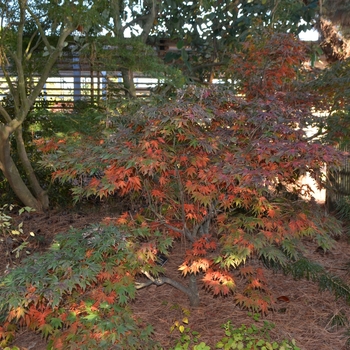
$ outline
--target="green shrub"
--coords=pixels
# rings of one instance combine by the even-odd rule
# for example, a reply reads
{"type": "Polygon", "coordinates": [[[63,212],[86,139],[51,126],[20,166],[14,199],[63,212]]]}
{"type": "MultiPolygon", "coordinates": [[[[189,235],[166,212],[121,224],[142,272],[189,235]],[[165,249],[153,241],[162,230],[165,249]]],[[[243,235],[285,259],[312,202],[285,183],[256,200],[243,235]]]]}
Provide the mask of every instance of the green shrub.
{"type": "MultiPolygon", "coordinates": [[[[232,325],[231,321],[227,321],[222,327],[225,334],[219,342],[217,342],[215,348],[227,350],[231,349],[248,350],[300,350],[294,339],[278,341],[271,340],[270,332],[275,326],[273,323],[264,321],[262,325],[252,324],[248,326],[244,324],[237,328],[232,325]]],[[[176,346],[170,350],[185,350],[189,349],[198,350],[210,350],[211,348],[204,342],[199,342],[200,334],[192,330],[188,325],[188,320],[186,316],[181,322],[175,321],[173,326],[171,327],[171,331],[177,330],[181,336],[176,342],[176,346]]],[[[255,316],[257,322],[260,318],[255,316]]]]}
{"type": "Polygon", "coordinates": [[[50,348],[76,349],[77,345],[81,349],[110,349],[112,345],[130,349],[151,349],[156,346],[151,339],[152,327],[144,326],[134,319],[128,305],[128,301],[135,297],[134,276],[145,263],[138,253],[140,247],[137,243],[138,239],[147,237],[147,231],[141,229],[131,232],[112,226],[94,225],[82,231],[72,231],[65,235],[59,235],[48,251],[41,255],[33,255],[23,262],[21,266],[15,269],[0,279],[0,345],[4,348],[15,336],[16,326],[25,326],[33,330],[41,332],[43,336],[48,339],[50,348]]]}
{"type": "Polygon", "coordinates": [[[216,348],[226,350],[230,349],[253,350],[285,350],[289,349],[294,350],[300,350],[300,348],[296,346],[295,340],[284,340],[280,342],[275,341],[271,341],[269,332],[274,328],[274,324],[266,321],[264,321],[262,327],[258,327],[253,324],[249,326],[243,325],[236,329],[229,320],[223,327],[225,331],[225,336],[216,344],[216,348]]]}

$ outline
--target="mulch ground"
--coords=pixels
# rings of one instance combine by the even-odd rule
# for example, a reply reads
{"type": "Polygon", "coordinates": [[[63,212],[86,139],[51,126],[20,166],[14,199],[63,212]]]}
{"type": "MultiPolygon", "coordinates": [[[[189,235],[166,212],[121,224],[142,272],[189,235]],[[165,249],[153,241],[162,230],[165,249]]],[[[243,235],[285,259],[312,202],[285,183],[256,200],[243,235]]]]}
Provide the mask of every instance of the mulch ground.
{"type": "MultiPolygon", "coordinates": [[[[350,320],[350,308],[343,299],[336,300],[330,292],[320,292],[317,284],[304,280],[296,281],[291,277],[265,269],[265,274],[270,288],[274,296],[279,299],[274,308],[268,315],[261,318],[260,323],[266,320],[274,323],[275,327],[270,333],[272,340],[293,339],[302,350],[341,350],[350,349],[346,344],[350,335],[345,335],[350,326],[340,327],[334,324],[333,320],[339,315],[343,315],[350,320]]],[[[247,311],[243,310],[236,306],[232,296],[215,298],[201,289],[200,294],[201,301],[199,307],[191,308],[186,297],[179,291],[168,285],[153,286],[139,290],[132,306],[135,316],[141,319],[144,323],[153,325],[154,331],[154,338],[161,343],[164,349],[168,349],[174,345],[174,340],[179,339],[179,333],[171,333],[170,329],[175,321],[180,321],[188,315],[188,325],[192,330],[201,333],[200,341],[204,341],[214,349],[216,344],[223,336],[222,324],[230,320],[234,325],[249,324],[253,322],[247,311]]],[[[80,211],[52,211],[45,215],[41,215],[32,213],[23,215],[19,218],[24,224],[24,232],[34,232],[37,238],[28,245],[29,252],[44,250],[52,241],[57,233],[65,232],[71,227],[82,228],[91,223],[100,221],[111,214],[108,210],[97,211],[84,209],[80,211]]],[[[331,273],[339,276],[350,283],[348,263],[350,262],[350,251],[348,237],[343,237],[337,241],[333,250],[325,254],[317,250],[317,246],[311,242],[307,242],[309,257],[325,266],[331,273]]],[[[15,341],[12,346],[16,345],[22,350],[46,350],[46,343],[39,335],[27,330],[19,330],[15,341]]],[[[165,265],[167,275],[184,283],[178,269],[186,247],[183,243],[179,242],[165,265]]],[[[0,260],[0,275],[12,264],[20,261],[14,257],[0,260]]],[[[1,257],[5,255],[4,245],[0,250],[1,257]]],[[[238,278],[237,283],[239,288],[241,283],[238,278]]]]}

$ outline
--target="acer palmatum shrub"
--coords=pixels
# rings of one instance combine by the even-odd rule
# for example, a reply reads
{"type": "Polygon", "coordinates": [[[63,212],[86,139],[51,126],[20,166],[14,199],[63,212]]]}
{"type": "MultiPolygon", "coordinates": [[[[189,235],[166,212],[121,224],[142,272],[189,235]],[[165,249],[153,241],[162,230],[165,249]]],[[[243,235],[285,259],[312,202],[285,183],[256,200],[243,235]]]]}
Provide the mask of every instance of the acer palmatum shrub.
{"type": "Polygon", "coordinates": [[[284,101],[283,95],[277,94],[262,98],[243,99],[224,87],[191,88],[179,91],[177,97],[156,106],[146,106],[131,116],[115,117],[114,126],[89,139],[76,135],[68,140],[59,140],[43,143],[41,149],[45,153],[43,163],[53,170],[53,179],[75,183],[73,194],[76,200],[91,196],[103,198],[115,195],[129,197],[131,210],[121,214],[115,221],[115,225],[127,225],[131,229],[146,227],[152,232],[160,232],[163,237],[174,239],[183,238],[191,244],[179,269],[189,282],[182,285],[165,276],[152,274],[152,268],[157,265],[157,245],[152,237],[143,242],[146,251],[152,246],[148,265],[140,270],[150,281],[139,286],[168,283],[181,290],[189,296],[192,305],[198,305],[197,277],[202,279],[206,289],[216,295],[226,295],[235,291],[235,282],[232,271],[238,269],[248,283],[244,292],[235,294],[236,303],[254,310],[266,312],[272,300],[262,270],[248,263],[256,258],[282,267],[301,258],[303,238],[314,239],[323,249],[330,249],[332,242],[331,234],[340,234],[340,227],[332,217],[323,213],[313,201],[307,202],[301,199],[301,194],[313,194],[308,186],[299,182],[299,177],[307,172],[321,188],[325,183],[324,166],[335,167],[341,163],[341,156],[333,147],[311,140],[301,127],[310,114],[298,110],[284,101]]]}

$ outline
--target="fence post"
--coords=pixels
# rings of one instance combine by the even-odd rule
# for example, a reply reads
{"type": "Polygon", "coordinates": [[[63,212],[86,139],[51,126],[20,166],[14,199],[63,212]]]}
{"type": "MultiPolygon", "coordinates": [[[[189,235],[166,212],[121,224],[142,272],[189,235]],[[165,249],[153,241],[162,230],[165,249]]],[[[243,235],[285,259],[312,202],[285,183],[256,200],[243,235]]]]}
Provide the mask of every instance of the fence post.
{"type": "Polygon", "coordinates": [[[80,59],[79,54],[75,53],[73,55],[73,67],[74,87],[74,103],[75,103],[80,100],[81,100],[81,80],[80,63],[80,59]]]}

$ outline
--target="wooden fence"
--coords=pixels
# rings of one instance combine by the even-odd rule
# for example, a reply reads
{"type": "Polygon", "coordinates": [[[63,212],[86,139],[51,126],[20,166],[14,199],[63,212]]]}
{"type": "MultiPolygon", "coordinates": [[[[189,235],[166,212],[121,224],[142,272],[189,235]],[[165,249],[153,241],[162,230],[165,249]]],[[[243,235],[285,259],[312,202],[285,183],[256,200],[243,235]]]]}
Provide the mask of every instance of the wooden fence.
{"type": "MultiPolygon", "coordinates": [[[[338,202],[346,198],[350,198],[350,159],[346,159],[340,170],[328,172],[329,183],[329,187],[327,190],[326,202],[331,209],[335,207],[338,202]]],[[[350,151],[350,145],[341,146],[341,150],[346,152],[350,151]]]]}
{"type": "MultiPolygon", "coordinates": [[[[98,103],[102,100],[107,100],[116,94],[124,94],[122,74],[118,71],[107,71],[102,68],[98,70],[93,69],[89,62],[78,57],[65,57],[59,60],[54,70],[48,79],[37,100],[35,106],[48,108],[56,110],[72,108],[76,104],[81,102],[92,104],[98,103]]],[[[134,82],[136,89],[136,94],[139,96],[149,95],[152,88],[154,88],[160,83],[157,79],[148,77],[140,73],[134,73],[134,82]]],[[[7,103],[11,103],[8,99],[8,87],[4,76],[0,69],[0,102],[7,103]]],[[[34,83],[40,78],[35,76],[30,78],[34,83]]]]}

